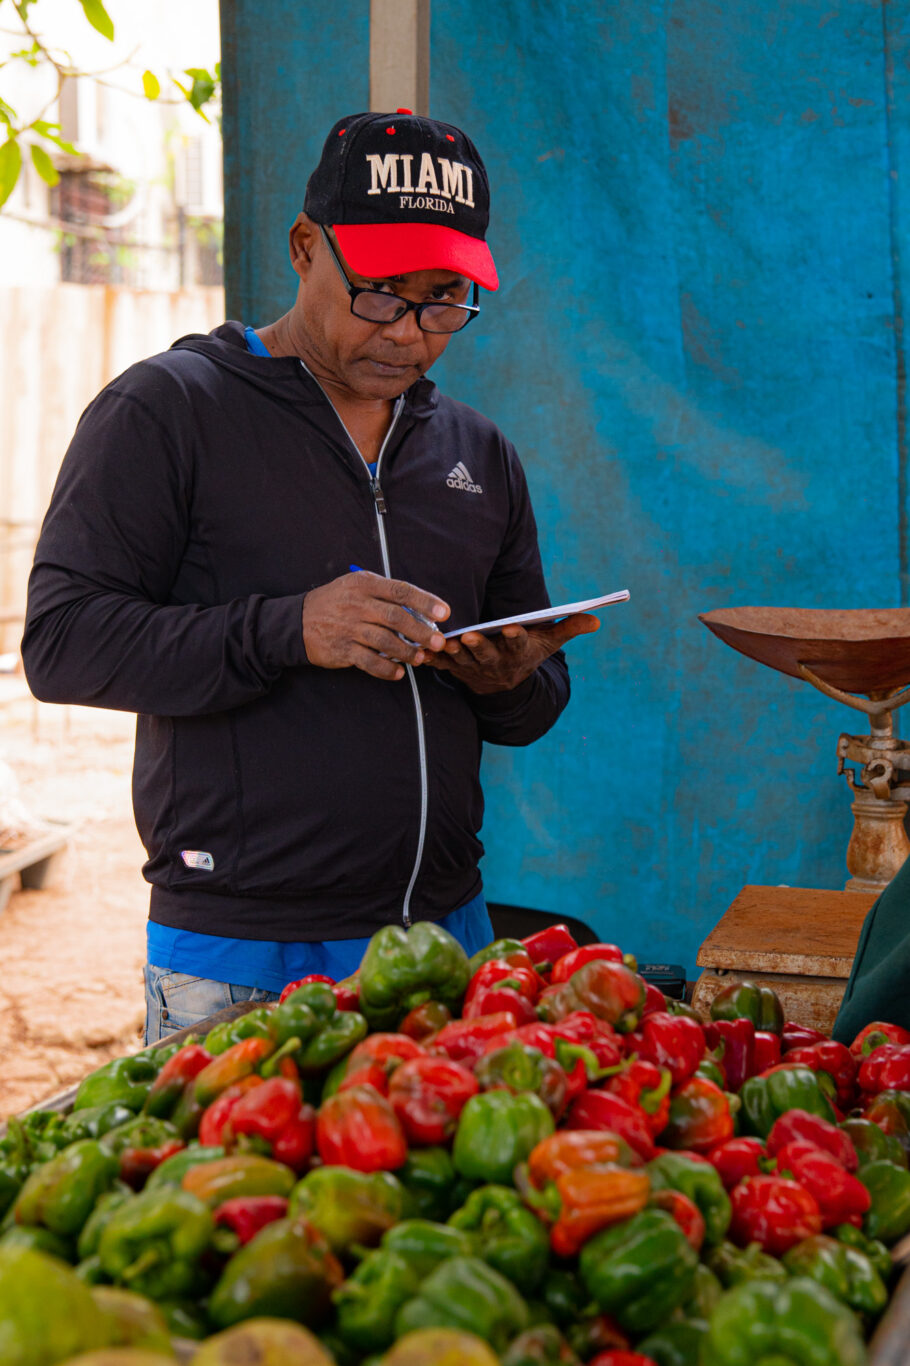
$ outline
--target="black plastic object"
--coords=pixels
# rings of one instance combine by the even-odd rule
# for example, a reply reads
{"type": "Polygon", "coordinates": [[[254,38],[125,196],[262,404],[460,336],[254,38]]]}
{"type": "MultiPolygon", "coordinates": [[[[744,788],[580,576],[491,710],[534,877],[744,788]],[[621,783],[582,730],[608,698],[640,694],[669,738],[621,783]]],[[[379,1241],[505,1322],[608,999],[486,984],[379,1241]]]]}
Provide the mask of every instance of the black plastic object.
{"type": "Polygon", "coordinates": [[[566,924],[579,946],[600,942],[597,934],[584,922],[572,916],[503,903],[488,902],[487,906],[496,939],[503,938],[525,938],[554,924],[566,924]]]}
{"type": "Polygon", "coordinates": [[[686,978],[684,968],[677,964],[639,964],[638,971],[640,976],[657,987],[665,995],[675,1000],[684,1000],[686,995],[686,978]]]}

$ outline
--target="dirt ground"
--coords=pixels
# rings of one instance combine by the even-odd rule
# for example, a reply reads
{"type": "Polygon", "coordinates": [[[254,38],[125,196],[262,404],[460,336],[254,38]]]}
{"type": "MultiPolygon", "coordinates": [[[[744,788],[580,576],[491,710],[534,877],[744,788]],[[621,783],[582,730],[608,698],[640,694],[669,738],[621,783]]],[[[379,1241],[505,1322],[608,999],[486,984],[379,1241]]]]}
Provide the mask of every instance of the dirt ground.
{"type": "Polygon", "coordinates": [[[67,847],[54,864],[45,889],[15,891],[0,917],[0,1119],[18,1112],[75,1081],[110,1058],[139,1049],[144,1021],[143,970],[148,889],[139,872],[144,854],[131,817],[130,778],[134,717],[74,707],[46,707],[26,697],[0,697],[0,756],[16,773],[21,800],[36,817],[75,823],[67,847]]]}

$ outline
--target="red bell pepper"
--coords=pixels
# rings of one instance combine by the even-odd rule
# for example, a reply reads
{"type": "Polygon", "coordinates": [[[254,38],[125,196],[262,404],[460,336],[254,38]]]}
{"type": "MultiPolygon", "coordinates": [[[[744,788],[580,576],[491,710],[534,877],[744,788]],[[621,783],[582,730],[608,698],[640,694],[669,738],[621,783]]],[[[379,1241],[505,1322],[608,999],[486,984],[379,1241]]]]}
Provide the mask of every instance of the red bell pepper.
{"type": "Polygon", "coordinates": [[[803,1239],[819,1234],[822,1229],[822,1217],[817,1203],[812,1194],[794,1180],[778,1176],[760,1175],[743,1180],[731,1192],[732,1214],[728,1237],[743,1248],[754,1242],[774,1256],[780,1256],[803,1239]]]}
{"type": "Polygon", "coordinates": [[[536,1022],[537,1016],[534,1004],[518,989],[501,982],[492,986],[482,987],[476,992],[472,999],[463,1006],[462,1015],[463,1020],[471,1020],[507,1011],[514,1015],[518,1024],[536,1022]]]}
{"type": "Polygon", "coordinates": [[[646,1162],[655,1157],[656,1149],[648,1123],[648,1118],[640,1108],[619,1096],[606,1091],[587,1091],[575,1100],[569,1110],[565,1125],[566,1129],[598,1130],[608,1130],[618,1135],[646,1162]]]}
{"type": "Polygon", "coordinates": [[[608,1349],[588,1359],[588,1366],[657,1366],[657,1362],[651,1357],[635,1351],[619,1349],[608,1349]]]}
{"type": "Polygon", "coordinates": [[[594,1053],[600,1068],[611,1068],[621,1062],[624,1052],[621,1040],[607,1020],[600,1019],[591,1012],[578,1010],[571,1012],[551,1027],[556,1038],[583,1045],[594,1053]]]}
{"type": "Polygon", "coordinates": [[[262,1144],[267,1145],[271,1157],[301,1174],[308,1165],[315,1148],[315,1110],[303,1102],[298,1084],[282,1077],[274,1077],[243,1094],[232,1108],[227,1123],[227,1133],[232,1141],[238,1140],[237,1147],[253,1146],[261,1152],[262,1144]]]}
{"type": "Polygon", "coordinates": [[[398,1032],[413,1038],[419,1042],[424,1043],[452,1020],[452,1014],[448,1007],[441,1002],[435,1001],[428,1001],[410,1011],[400,1023],[398,1032]]]}
{"type": "Polygon", "coordinates": [[[389,1085],[389,1100],[409,1144],[416,1146],[437,1146],[446,1143],[454,1134],[461,1111],[469,1099],[480,1090],[478,1082],[467,1067],[450,1059],[424,1055],[403,1063],[392,1074],[389,1085]]]}
{"type": "Polygon", "coordinates": [[[910,1045],[884,1044],[877,1047],[863,1059],[859,1069],[858,1080],[860,1088],[866,1096],[877,1094],[884,1090],[910,1090],[910,1045]]]}
{"type": "Polygon", "coordinates": [[[565,981],[587,962],[597,959],[622,963],[625,959],[622,951],[616,944],[596,943],[574,949],[565,954],[554,962],[550,978],[551,983],[559,983],[565,981]]]}
{"type": "Polygon", "coordinates": [[[399,1121],[390,1103],[371,1086],[361,1086],[337,1093],[324,1102],[318,1114],[316,1126],[316,1142],[320,1158],[325,1165],[343,1165],[362,1172],[385,1170],[393,1171],[404,1165],[408,1155],[407,1141],[399,1121]]]}
{"type": "Polygon", "coordinates": [[[649,1203],[668,1212],[679,1227],[690,1244],[696,1252],[700,1251],[705,1239],[706,1227],[704,1216],[692,1199],[682,1192],[670,1189],[665,1189],[652,1194],[649,1203]]]}
{"type": "Polygon", "coordinates": [[[191,1084],[194,1099],[202,1106],[207,1106],[230,1086],[255,1073],[276,1049],[276,1043],[272,1038],[249,1037],[231,1046],[202,1069],[191,1084]]]}
{"type": "Polygon", "coordinates": [[[794,1142],[811,1144],[832,1156],[847,1172],[855,1172],[858,1167],[857,1153],[847,1134],[837,1126],[821,1117],[800,1109],[793,1109],[778,1117],[767,1138],[767,1153],[774,1158],[785,1147],[794,1142]]]}
{"type": "Polygon", "coordinates": [[[228,1124],[233,1109],[247,1091],[263,1085],[263,1079],[256,1075],[251,1075],[229,1087],[224,1091],[206,1108],[201,1117],[198,1134],[199,1142],[204,1146],[225,1146],[228,1139],[228,1124]]]}
{"type": "Polygon", "coordinates": [[[672,1093],[669,1120],[661,1136],[664,1145],[672,1150],[689,1149],[701,1153],[707,1153],[733,1136],[733,1121],[727,1094],[709,1080],[695,1075],[672,1093]]]}
{"type": "Polygon", "coordinates": [[[346,1077],[370,1064],[377,1064],[390,1076],[402,1062],[421,1056],[426,1056],[426,1047],[419,1042],[400,1032],[379,1032],[368,1035],[356,1045],[347,1057],[345,1071],[346,1077]]]}
{"type": "Polygon", "coordinates": [[[282,1003],[295,991],[301,987],[314,982],[326,984],[333,988],[336,980],[325,974],[314,973],[306,975],[300,979],[289,983],[284,987],[279,997],[278,1005],[282,1003]]]}
{"type": "Polygon", "coordinates": [[[738,1137],[732,1138],[712,1149],[706,1154],[709,1161],[716,1169],[726,1190],[729,1191],[745,1178],[759,1175],[768,1169],[762,1164],[767,1161],[768,1154],[764,1142],[756,1137],[738,1137]]]}
{"type": "Polygon", "coordinates": [[[745,1080],[756,1072],[755,1048],[756,1031],[752,1021],[745,1018],[731,1020],[707,1022],[702,1029],[709,1050],[715,1051],[721,1062],[729,1089],[737,1093],[745,1080]]]}
{"type": "Polygon", "coordinates": [[[910,1044],[910,1031],[897,1025],[879,1021],[875,1021],[864,1027],[857,1035],[850,1046],[850,1052],[856,1057],[861,1059],[867,1056],[876,1048],[883,1044],[889,1043],[899,1045],[910,1044]]]}
{"type": "Polygon", "coordinates": [[[595,958],[582,966],[567,981],[546,987],[539,998],[537,1014],[548,1022],[558,1022],[573,1012],[582,1011],[590,1012],[611,1025],[621,1033],[628,1033],[636,1028],[641,1017],[646,995],[644,980],[622,964],[595,958]]]}
{"type": "Polygon", "coordinates": [[[359,968],[354,974],[332,985],[332,990],[336,1000],[336,1004],[338,1012],[347,1011],[358,1011],[360,1002],[359,968]]]}
{"type": "Polygon", "coordinates": [[[667,998],[654,983],[645,980],[646,999],[642,1013],[643,1017],[656,1012],[663,1012],[667,1010],[667,998]]]}
{"type": "Polygon", "coordinates": [[[489,959],[479,967],[470,980],[464,998],[464,1005],[468,1005],[480,990],[494,986],[512,986],[532,1003],[536,1001],[543,984],[540,976],[533,967],[516,966],[503,959],[489,959]]]}
{"type": "Polygon", "coordinates": [[[532,962],[538,967],[548,972],[557,960],[578,947],[577,943],[566,925],[559,922],[521,940],[532,962]]]}
{"type": "Polygon", "coordinates": [[[781,1035],[782,1053],[786,1054],[792,1048],[807,1046],[816,1043],[825,1041],[828,1036],[817,1029],[790,1021],[784,1023],[781,1035]]]}
{"type": "MultiPolygon", "coordinates": [[[[217,1227],[228,1229],[235,1236],[234,1245],[238,1247],[245,1245],[265,1226],[286,1216],[290,1204],[287,1198],[274,1195],[259,1196],[244,1196],[231,1198],[216,1208],[213,1213],[214,1222],[217,1227]]],[[[229,1250],[226,1243],[221,1250],[229,1250]]]]}
{"type": "Polygon", "coordinates": [[[611,1130],[583,1130],[559,1129],[532,1148],[527,1163],[528,1174],[535,1187],[542,1189],[548,1181],[554,1181],[563,1173],[577,1168],[608,1165],[641,1166],[644,1159],[619,1135],[611,1130]]]}
{"type": "MultiPolygon", "coordinates": [[[[777,1064],[782,1060],[782,1037],[770,1031],[756,1031],[754,1038],[754,1073],[760,1073],[777,1064]]],[[[823,1038],[818,1042],[824,1042],[823,1038]]]]}
{"type": "MultiPolygon", "coordinates": [[[[834,1081],[837,1105],[842,1109],[847,1110],[853,1102],[858,1068],[857,1060],[852,1056],[846,1046],[830,1038],[824,1042],[790,1050],[784,1060],[784,1065],[804,1065],[817,1072],[826,1072],[834,1081]]],[[[907,1049],[908,1061],[910,1063],[910,1049],[907,1049]]],[[[910,1081],[910,1065],[907,1074],[910,1081]]]]}
{"type": "Polygon", "coordinates": [[[518,1022],[514,1013],[509,1011],[504,1011],[488,1015],[471,1020],[454,1020],[442,1027],[426,1045],[435,1054],[443,1053],[454,1061],[463,1062],[471,1068],[485,1050],[490,1040],[516,1029],[518,1022]]]}
{"type": "Polygon", "coordinates": [[[145,1112],[159,1118],[167,1118],[173,1113],[189,1082],[213,1061],[213,1056],[200,1044],[189,1044],[180,1049],[167,1060],[152,1084],[144,1106],[145,1112]]]}
{"type": "Polygon", "coordinates": [[[779,1173],[790,1173],[795,1180],[814,1197],[820,1212],[823,1228],[832,1227],[849,1220],[854,1216],[865,1214],[871,1204],[871,1193],[858,1178],[845,1171],[838,1160],[829,1153],[805,1142],[790,1142],[779,1149],[776,1155],[779,1173]]]}
{"type": "Polygon", "coordinates": [[[346,1072],[335,1088],[335,1092],[346,1090],[356,1086],[371,1085],[384,1096],[388,1098],[390,1079],[390,1074],[382,1064],[376,1061],[370,1062],[365,1061],[351,1072],[346,1072]]]}
{"type": "Polygon", "coordinates": [[[670,1071],[674,1087],[679,1085],[693,1075],[705,1052],[706,1032],[699,1024],[685,1016],[675,1016],[665,1011],[653,1013],[642,1020],[637,1029],[626,1037],[626,1053],[635,1053],[640,1057],[670,1071]]]}
{"type": "Polygon", "coordinates": [[[169,1157],[184,1149],[185,1145],[181,1140],[175,1139],[154,1148],[129,1148],[120,1153],[119,1178],[134,1190],[141,1190],[153,1170],[169,1157]]]}
{"type": "Polygon", "coordinates": [[[622,1098],[643,1112],[651,1134],[655,1137],[662,1132],[669,1118],[672,1080],[670,1070],[645,1059],[631,1059],[613,1076],[606,1082],[604,1089],[622,1098]]]}

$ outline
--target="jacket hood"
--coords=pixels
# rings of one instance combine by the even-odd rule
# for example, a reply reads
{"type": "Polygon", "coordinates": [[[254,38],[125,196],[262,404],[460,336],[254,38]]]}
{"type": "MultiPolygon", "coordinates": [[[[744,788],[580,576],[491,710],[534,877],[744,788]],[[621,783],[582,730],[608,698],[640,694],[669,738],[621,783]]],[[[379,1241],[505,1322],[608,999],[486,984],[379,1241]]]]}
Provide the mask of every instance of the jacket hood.
{"type": "MultiPolygon", "coordinates": [[[[231,320],[220,325],[208,334],[189,334],[175,341],[170,350],[186,350],[202,355],[246,382],[280,400],[309,405],[326,403],[326,395],[297,357],[264,357],[255,355],[248,350],[244,335],[244,323],[231,320]]],[[[432,380],[422,377],[406,391],[406,409],[413,417],[429,417],[438,405],[439,392],[432,380]]]]}

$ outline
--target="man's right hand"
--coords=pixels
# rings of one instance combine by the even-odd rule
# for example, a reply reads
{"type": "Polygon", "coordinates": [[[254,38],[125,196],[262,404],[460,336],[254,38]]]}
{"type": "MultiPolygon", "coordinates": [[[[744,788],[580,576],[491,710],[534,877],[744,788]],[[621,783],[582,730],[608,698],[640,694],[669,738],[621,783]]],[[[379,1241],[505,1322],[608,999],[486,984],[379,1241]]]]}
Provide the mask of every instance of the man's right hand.
{"type": "Polygon", "coordinates": [[[445,639],[436,627],[422,623],[405,608],[438,622],[449,617],[450,607],[441,599],[407,582],[383,577],[365,570],[347,574],[305,594],[302,619],[303,637],[309,663],[329,669],[356,667],[377,678],[396,680],[404,677],[403,663],[418,665],[445,648],[445,639]]]}

